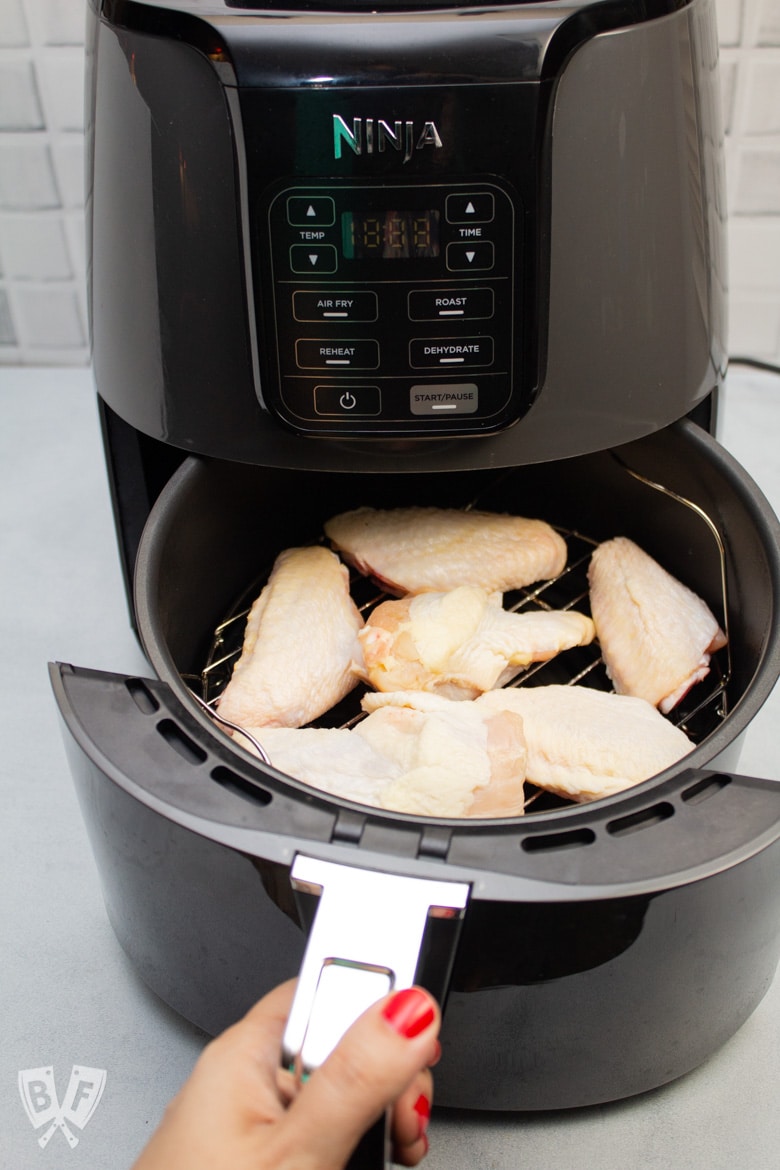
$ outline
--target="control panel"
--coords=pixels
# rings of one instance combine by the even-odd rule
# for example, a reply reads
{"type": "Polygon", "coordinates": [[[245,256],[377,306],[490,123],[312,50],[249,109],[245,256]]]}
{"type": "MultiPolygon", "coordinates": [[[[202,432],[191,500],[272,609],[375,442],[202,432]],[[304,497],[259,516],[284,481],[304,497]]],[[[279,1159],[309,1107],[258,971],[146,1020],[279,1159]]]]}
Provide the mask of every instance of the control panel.
{"type": "Polygon", "coordinates": [[[295,428],[307,433],[382,435],[481,433],[505,425],[519,413],[510,407],[516,388],[516,351],[521,342],[517,331],[518,210],[516,197],[493,181],[446,184],[294,184],[275,193],[266,206],[264,252],[271,285],[257,301],[273,312],[272,328],[266,320],[266,360],[271,368],[262,386],[268,402],[295,428]]]}

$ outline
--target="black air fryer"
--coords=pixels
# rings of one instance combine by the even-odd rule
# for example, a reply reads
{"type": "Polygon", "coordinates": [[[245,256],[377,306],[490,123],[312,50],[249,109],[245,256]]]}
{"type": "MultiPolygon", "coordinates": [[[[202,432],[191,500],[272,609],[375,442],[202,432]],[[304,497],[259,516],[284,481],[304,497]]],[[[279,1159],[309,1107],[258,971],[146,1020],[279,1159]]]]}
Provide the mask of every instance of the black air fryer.
{"type": "MultiPolygon", "coordinates": [[[[436,1101],[468,1109],[545,1110],[613,1100],[660,1085],[694,1068],[736,1031],[768,990],[780,953],[780,788],[734,773],[741,738],[780,672],[778,523],[757,487],[712,437],[725,363],[724,210],[714,14],[710,0],[605,0],[442,7],[431,0],[253,5],[237,0],[91,0],[89,44],[89,263],[94,365],[121,551],[150,678],[127,678],[59,664],[52,671],[68,752],[115,932],[140,974],[173,1008],[211,1033],[229,1024],[275,983],[303,969],[287,1040],[289,1059],[314,1042],[318,1019],[346,994],[330,966],[356,972],[356,1000],[418,978],[446,1002],[436,1101]],[[236,747],[209,714],[241,635],[241,615],[280,550],[321,539],[324,520],[348,507],[416,504],[480,508],[543,517],[567,535],[572,588],[581,585],[594,542],[629,535],[707,601],[730,638],[710,675],[674,714],[696,745],[682,763],[622,794],[582,806],[539,797],[517,820],[441,820],[386,812],[318,792],[236,747]]],[[[609,686],[598,662],[579,663],[586,685],[609,686]]]]}

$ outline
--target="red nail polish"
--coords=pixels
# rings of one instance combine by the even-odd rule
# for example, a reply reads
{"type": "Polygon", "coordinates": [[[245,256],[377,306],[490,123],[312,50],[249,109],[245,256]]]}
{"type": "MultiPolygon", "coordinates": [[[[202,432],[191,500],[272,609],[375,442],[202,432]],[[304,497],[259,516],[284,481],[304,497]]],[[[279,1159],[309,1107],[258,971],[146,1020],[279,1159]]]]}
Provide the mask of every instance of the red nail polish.
{"type": "Polygon", "coordinates": [[[427,995],[415,987],[399,991],[387,1002],[382,1012],[385,1018],[400,1035],[410,1039],[415,1037],[425,1030],[435,1018],[435,1012],[427,995]]]}
{"type": "Polygon", "coordinates": [[[413,1107],[414,1112],[416,1112],[419,1118],[419,1128],[418,1139],[425,1136],[430,1121],[431,1109],[430,1101],[424,1094],[420,1094],[413,1107]]]}

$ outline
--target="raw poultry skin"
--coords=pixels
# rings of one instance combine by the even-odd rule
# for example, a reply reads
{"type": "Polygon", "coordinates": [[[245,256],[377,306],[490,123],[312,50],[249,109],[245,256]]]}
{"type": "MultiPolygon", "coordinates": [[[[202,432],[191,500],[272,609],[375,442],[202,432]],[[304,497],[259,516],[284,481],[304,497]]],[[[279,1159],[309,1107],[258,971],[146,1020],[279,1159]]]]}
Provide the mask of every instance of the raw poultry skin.
{"type": "Polygon", "coordinates": [[[642,699],[605,692],[578,685],[551,685],[508,688],[487,693],[475,701],[475,706],[492,710],[510,710],[522,717],[527,754],[526,779],[537,786],[579,802],[595,800],[624,790],[663,771],[692,750],[693,745],[686,735],[661,715],[654,706],[642,699]]]}
{"type": "Polygon", "coordinates": [[[284,550],[277,558],[267,584],[253,605],[248,616],[241,656],[218,703],[218,715],[240,726],[300,727],[323,714],[343,698],[359,681],[352,665],[362,657],[357,635],[364,623],[349,593],[349,573],[331,550],[317,546],[284,550]]]}
{"type": "Polygon", "coordinates": [[[536,611],[524,613],[507,612],[500,605],[500,595],[490,595],[476,586],[463,586],[445,593],[431,592],[382,603],[374,611],[359,634],[368,680],[379,691],[429,691],[454,699],[470,699],[505,682],[530,662],[547,660],[565,649],[589,643],[595,637],[592,619],[574,611],[536,611]]]}
{"type": "Polygon", "coordinates": [[[691,687],[708,674],[711,654],[726,644],[726,637],[705,602],[629,539],[619,537],[599,545],[592,555],[589,571],[591,610],[607,672],[619,694],[642,697],[665,713],[669,712],[691,687]]]}
{"type": "MultiPolygon", "coordinates": [[[[406,703],[405,697],[386,696],[388,703],[367,716],[353,728],[315,729],[247,728],[267,753],[274,768],[337,797],[397,812],[435,817],[513,817],[523,814],[525,753],[521,719],[511,711],[480,711],[472,704],[455,703],[431,695],[420,695],[414,708],[406,703]]],[[[253,753],[253,746],[237,734],[236,740],[253,753]]]]}
{"type": "Polygon", "coordinates": [[[492,513],[430,507],[414,507],[386,510],[364,507],[334,517],[325,524],[325,532],[333,544],[360,572],[379,581],[389,592],[399,596],[408,593],[450,590],[462,585],[476,585],[488,592],[505,592],[557,576],[565,567],[567,551],[564,539],[545,521],[492,513]]]}

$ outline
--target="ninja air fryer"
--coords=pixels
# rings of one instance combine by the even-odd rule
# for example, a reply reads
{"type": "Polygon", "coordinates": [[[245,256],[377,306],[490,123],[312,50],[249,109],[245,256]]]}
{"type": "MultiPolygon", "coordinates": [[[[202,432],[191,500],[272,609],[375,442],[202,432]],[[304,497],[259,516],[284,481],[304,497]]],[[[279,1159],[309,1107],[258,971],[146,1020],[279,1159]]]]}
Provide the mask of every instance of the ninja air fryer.
{"type": "Polygon", "coordinates": [[[572,1107],[638,1094],[695,1068],[741,1026],[770,986],[780,953],[780,793],[774,784],[734,773],[741,737],[778,678],[778,523],[756,486],[714,439],[717,397],[725,372],[725,227],[714,5],[707,0],[606,0],[461,6],[398,2],[251,6],[239,0],[91,0],[88,37],[89,267],[94,366],[118,535],[133,617],[150,663],[149,678],[128,678],[60,664],[51,669],[70,760],[113,928],[142,978],[179,1013],[215,1033],[304,963],[289,1044],[292,1056],[304,1042],[329,957],[427,983],[446,1003],[436,1101],[458,1107],[518,1110],[572,1107]],[[628,534],[706,599],[730,637],[708,689],[677,714],[696,745],[680,764],[624,793],[583,805],[539,801],[515,820],[439,820],[378,810],[319,792],[237,747],[208,714],[226,628],[281,549],[321,539],[323,521],[349,507],[417,503],[538,515],[570,534],[575,579],[595,542],[628,534]]]}

